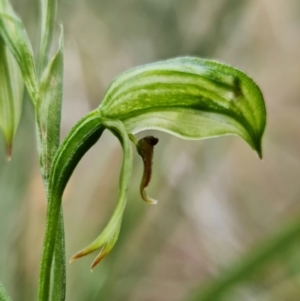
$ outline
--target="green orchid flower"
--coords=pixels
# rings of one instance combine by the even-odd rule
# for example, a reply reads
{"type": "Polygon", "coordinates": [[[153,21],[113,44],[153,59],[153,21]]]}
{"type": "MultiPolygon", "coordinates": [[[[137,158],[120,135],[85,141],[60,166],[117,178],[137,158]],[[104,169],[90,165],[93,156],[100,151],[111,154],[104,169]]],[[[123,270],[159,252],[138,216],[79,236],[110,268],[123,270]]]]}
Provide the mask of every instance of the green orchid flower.
{"type": "Polygon", "coordinates": [[[132,168],[132,149],[130,144],[132,140],[144,162],[144,172],[140,188],[142,198],[148,203],[156,203],[148,197],[145,190],[150,180],[153,148],[157,141],[155,137],[147,137],[136,143],[134,133],[149,129],[160,130],[182,138],[195,140],[226,135],[236,135],[244,139],[262,158],[262,150],[261,143],[266,123],[266,112],[263,96],[257,85],[244,73],[232,67],[213,61],[189,57],[183,57],[147,65],[130,70],[117,77],[110,85],[100,106],[95,110],[88,114],[76,124],[58,150],[54,158],[49,179],[49,205],[47,218],[48,222],[43,261],[45,266],[51,262],[62,195],[65,187],[74,169],[82,157],[101,136],[105,129],[111,131],[119,140],[123,149],[123,156],[119,184],[118,202],[110,220],[99,236],[88,246],[73,256],[71,261],[99,249],[101,251],[92,264],[92,269],[112,250],[118,238],[121,226],[123,214],[126,203],[132,168]]]}

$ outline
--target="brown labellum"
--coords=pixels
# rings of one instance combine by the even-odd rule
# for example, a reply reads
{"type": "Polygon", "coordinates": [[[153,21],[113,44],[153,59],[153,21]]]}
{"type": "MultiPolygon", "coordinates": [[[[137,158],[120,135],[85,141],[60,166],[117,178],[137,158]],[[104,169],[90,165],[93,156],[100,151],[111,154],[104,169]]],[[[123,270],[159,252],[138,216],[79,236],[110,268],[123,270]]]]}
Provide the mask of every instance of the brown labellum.
{"type": "Polygon", "coordinates": [[[138,153],[142,158],[143,159],[144,169],[143,174],[140,185],[140,193],[143,200],[148,203],[152,204],[156,204],[158,202],[157,201],[153,199],[148,197],[145,189],[149,184],[151,179],[152,171],[152,165],[154,150],[154,146],[158,143],[159,139],[152,136],[146,136],[138,141],[137,145],[137,149],[138,153]]]}

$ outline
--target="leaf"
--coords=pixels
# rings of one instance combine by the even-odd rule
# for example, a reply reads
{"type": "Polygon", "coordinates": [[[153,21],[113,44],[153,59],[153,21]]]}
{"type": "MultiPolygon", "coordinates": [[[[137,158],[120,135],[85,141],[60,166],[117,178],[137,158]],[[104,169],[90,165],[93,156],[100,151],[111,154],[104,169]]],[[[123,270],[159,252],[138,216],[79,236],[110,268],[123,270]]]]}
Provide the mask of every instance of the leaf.
{"type": "Polygon", "coordinates": [[[8,294],[7,293],[4,287],[0,281],[0,300],[3,301],[10,301],[12,300],[8,294]]]}
{"type": "Polygon", "coordinates": [[[1,40],[0,41],[0,109],[0,127],[4,134],[6,142],[7,153],[7,157],[9,160],[11,156],[13,139],[15,135],[20,119],[22,109],[23,91],[23,84],[21,74],[18,66],[14,58],[10,52],[1,40]]]}
{"type": "Polygon", "coordinates": [[[70,261],[71,262],[74,260],[86,255],[100,248],[102,249],[92,264],[91,269],[93,269],[113,248],[118,238],[121,226],[123,214],[126,204],[128,196],[128,192],[132,169],[132,150],[129,138],[127,134],[123,124],[119,121],[107,121],[103,123],[105,127],[113,132],[118,138],[122,146],[123,150],[123,155],[121,171],[119,181],[119,186],[118,201],[112,216],[104,230],[101,233],[91,244],[73,256],[70,261]]]}
{"type": "Polygon", "coordinates": [[[100,114],[105,118],[118,119],[123,122],[128,132],[136,133],[148,129],[155,129],[164,131],[186,139],[199,139],[232,134],[240,136],[262,157],[261,141],[266,122],[266,112],[262,93],[256,84],[244,73],[232,67],[213,61],[189,57],[183,57],[155,63],[136,68],[123,73],[114,80],[109,87],[102,103],[99,108],[100,114]]]}
{"type": "Polygon", "coordinates": [[[38,98],[38,85],[36,77],[34,60],[33,53],[29,39],[26,31],[21,20],[17,17],[12,8],[8,0],[0,0],[0,35],[7,46],[15,58],[18,64],[20,69],[27,89],[31,99],[32,103],[35,104],[38,98]]]}
{"type": "Polygon", "coordinates": [[[36,105],[36,115],[38,134],[40,158],[40,163],[44,179],[48,179],[51,164],[55,153],[59,145],[61,113],[61,109],[63,96],[63,65],[64,61],[63,52],[63,35],[61,35],[60,44],[59,48],[56,54],[49,63],[44,73],[39,89],[40,97],[36,105]]]}
{"type": "Polygon", "coordinates": [[[50,49],[53,36],[57,6],[57,0],[41,0],[41,32],[40,45],[38,63],[39,74],[43,73],[44,69],[47,65],[50,49]]]}

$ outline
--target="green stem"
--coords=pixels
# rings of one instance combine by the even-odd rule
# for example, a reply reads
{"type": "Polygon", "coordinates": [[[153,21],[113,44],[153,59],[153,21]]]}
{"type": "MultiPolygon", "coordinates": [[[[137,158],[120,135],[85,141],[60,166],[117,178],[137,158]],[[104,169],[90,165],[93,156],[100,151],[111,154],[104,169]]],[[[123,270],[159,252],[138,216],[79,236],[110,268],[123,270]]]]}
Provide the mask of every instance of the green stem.
{"type": "Polygon", "coordinates": [[[42,259],[40,271],[39,284],[39,301],[49,301],[50,290],[51,276],[51,271],[53,255],[55,247],[56,237],[59,222],[60,202],[54,206],[55,201],[50,198],[48,201],[47,214],[46,233],[45,233],[43,254],[42,259]]]}
{"type": "MultiPolygon", "coordinates": [[[[53,273],[52,281],[50,280],[48,284],[49,286],[51,296],[51,300],[58,301],[64,301],[66,296],[66,264],[65,243],[64,222],[63,215],[63,211],[61,207],[60,214],[58,224],[57,233],[57,237],[55,243],[54,253],[54,257],[50,267],[53,273]],[[50,283],[51,285],[51,290],[50,287],[50,283]]],[[[48,195],[48,178],[43,181],[45,186],[47,197],[48,195]]],[[[49,199],[48,201],[48,207],[49,205],[49,199]]]]}
{"type": "MultiPolygon", "coordinates": [[[[51,279],[47,285],[51,286],[50,293],[51,291],[51,300],[60,301],[64,301],[66,294],[66,264],[65,245],[64,222],[62,209],[61,209],[58,223],[57,234],[57,238],[55,242],[55,247],[54,252],[55,252],[53,261],[51,263],[50,267],[53,273],[52,281],[51,279]]],[[[49,178],[47,175],[49,175],[49,171],[41,167],[43,173],[44,185],[47,197],[48,205],[49,207],[49,196],[48,192],[49,178]]],[[[40,152],[40,160],[42,158],[40,152]]],[[[57,145],[58,148],[58,142],[57,145]]]]}
{"type": "Polygon", "coordinates": [[[294,220],[289,222],[270,237],[253,250],[248,253],[228,270],[228,271],[224,273],[217,279],[208,284],[195,293],[193,297],[188,300],[190,301],[216,301],[220,299],[220,297],[232,287],[250,277],[256,271],[261,268],[290,247],[296,242],[299,242],[300,238],[300,219],[299,217],[294,220]]]}
{"type": "MultiPolygon", "coordinates": [[[[60,221],[61,220],[59,216],[61,209],[61,202],[64,189],[77,164],[83,156],[89,149],[100,137],[104,129],[103,126],[102,121],[97,111],[93,111],[83,118],[75,125],[58,150],[53,160],[49,181],[47,216],[47,219],[43,251],[39,281],[39,301],[45,301],[49,300],[51,275],[51,266],[55,249],[56,243],[59,239],[57,238],[60,221]]],[[[58,280],[54,287],[59,287],[58,280]]],[[[52,299],[56,297],[54,291],[52,299]]],[[[60,249],[64,249],[62,245],[60,249]]]]}
{"type": "Polygon", "coordinates": [[[58,225],[57,234],[55,245],[54,262],[53,261],[54,266],[52,286],[51,289],[52,295],[51,299],[55,301],[64,301],[66,296],[66,266],[65,243],[64,222],[63,215],[63,211],[61,208],[60,212],[60,216],[58,225]]]}
{"type": "MultiPolygon", "coordinates": [[[[51,300],[60,301],[64,301],[66,296],[66,264],[65,243],[64,222],[63,215],[63,211],[61,207],[60,213],[57,231],[57,237],[55,242],[54,257],[51,263],[51,267],[53,274],[52,281],[50,281],[49,285],[51,284],[50,294],[52,295],[51,300]]],[[[44,176],[44,184],[46,192],[48,204],[49,207],[48,185],[49,178],[44,176]]]]}

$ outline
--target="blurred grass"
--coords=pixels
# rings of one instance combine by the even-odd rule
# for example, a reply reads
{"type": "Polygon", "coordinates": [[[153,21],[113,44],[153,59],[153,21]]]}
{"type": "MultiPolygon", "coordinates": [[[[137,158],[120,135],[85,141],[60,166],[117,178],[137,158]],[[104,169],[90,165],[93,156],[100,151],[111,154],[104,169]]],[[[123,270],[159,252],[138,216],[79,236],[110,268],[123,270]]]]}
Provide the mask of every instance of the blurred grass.
{"type": "MultiPolygon", "coordinates": [[[[67,266],[68,286],[67,300],[78,301],[161,301],[188,300],[192,293],[203,289],[216,278],[216,283],[237,263],[242,264],[246,254],[274,235],[274,230],[299,215],[300,141],[299,97],[300,59],[300,6],[297,0],[278,1],[264,0],[259,1],[221,0],[214,1],[194,0],[69,1],[61,0],[59,4],[59,22],[63,22],[66,33],[65,92],[62,126],[62,138],[78,119],[99,104],[107,86],[116,75],[132,66],[181,55],[193,55],[220,60],[240,68],[251,75],[262,88],[267,104],[268,122],[264,140],[264,158],[262,163],[243,142],[233,137],[194,142],[180,140],[162,133],[151,132],[161,139],[155,151],[153,180],[148,194],[159,200],[158,206],[149,206],[140,200],[138,188],[143,165],[136,155],[130,195],[119,240],[114,250],[93,273],[88,272],[93,256],[82,259],[67,266]]],[[[35,300],[45,216],[45,198],[38,168],[32,108],[26,103],[15,144],[12,163],[4,161],[4,141],[0,140],[0,278],[15,301],[35,300]]],[[[67,251],[68,258],[98,235],[112,211],[116,198],[121,151],[115,138],[107,132],[78,166],[65,193],[64,203],[67,251]]],[[[300,241],[296,239],[295,244],[228,291],[220,300],[294,301],[300,299],[299,284],[300,266],[299,247],[300,241]]],[[[32,39],[37,37],[37,0],[13,0],[14,6],[24,20],[32,39]]]]}

